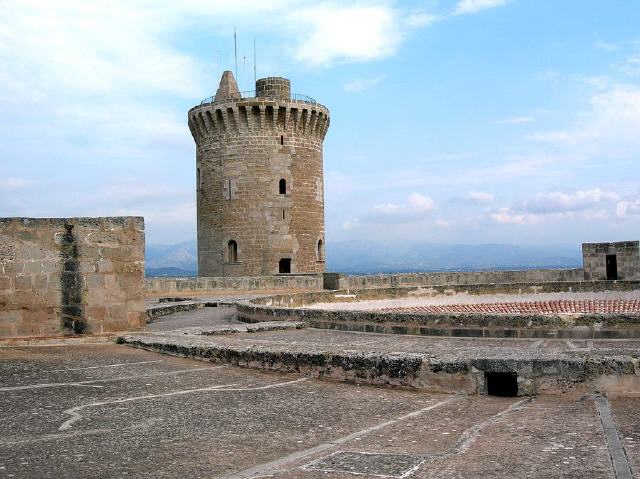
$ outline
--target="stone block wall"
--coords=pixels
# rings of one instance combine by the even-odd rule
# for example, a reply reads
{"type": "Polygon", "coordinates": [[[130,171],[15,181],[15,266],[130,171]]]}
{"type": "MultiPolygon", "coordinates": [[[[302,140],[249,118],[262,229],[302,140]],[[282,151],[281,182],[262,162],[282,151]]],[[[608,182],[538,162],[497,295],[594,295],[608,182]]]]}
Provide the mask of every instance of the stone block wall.
{"type": "Polygon", "coordinates": [[[96,218],[0,218],[0,337],[37,336],[50,336],[135,330],[144,327],[146,322],[144,298],[144,220],[140,217],[106,217],[96,218]]]}
{"type": "Polygon", "coordinates": [[[627,241],[623,242],[603,243],[583,243],[582,248],[583,254],[584,280],[607,280],[607,255],[615,255],[617,266],[617,279],[622,280],[636,280],[640,279],[640,241],[627,241]]]}
{"type": "Polygon", "coordinates": [[[560,269],[556,270],[490,271],[456,272],[442,272],[395,274],[363,275],[346,276],[338,273],[325,273],[325,289],[352,289],[411,286],[458,285],[487,284],[528,283],[570,281],[581,281],[583,277],[583,269],[560,269]]]}
{"type": "Polygon", "coordinates": [[[150,296],[195,295],[218,294],[222,291],[245,292],[255,292],[266,291],[270,292],[305,291],[318,291],[323,289],[323,274],[309,274],[305,275],[262,276],[250,277],[201,277],[195,278],[191,277],[177,278],[146,278],[145,283],[146,292],[150,296]]]}

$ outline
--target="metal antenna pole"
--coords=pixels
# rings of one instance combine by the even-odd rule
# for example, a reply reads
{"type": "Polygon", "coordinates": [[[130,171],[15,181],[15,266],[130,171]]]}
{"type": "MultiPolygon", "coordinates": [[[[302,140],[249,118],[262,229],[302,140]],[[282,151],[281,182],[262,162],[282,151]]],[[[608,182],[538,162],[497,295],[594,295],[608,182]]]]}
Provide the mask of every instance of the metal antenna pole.
{"type": "MultiPolygon", "coordinates": [[[[243,82],[242,82],[243,84],[245,80],[246,82],[246,56],[243,56],[242,64],[243,68],[243,76],[242,74],[243,82]]],[[[245,86],[246,88],[246,85],[245,86]]]]}
{"type": "Polygon", "coordinates": [[[253,39],[254,61],[254,85],[257,81],[256,64],[256,38],[254,33],[253,39]]]}
{"type": "Polygon", "coordinates": [[[238,72],[237,53],[237,40],[236,29],[234,25],[234,54],[235,68],[235,72],[236,80],[238,77],[238,72]]]}

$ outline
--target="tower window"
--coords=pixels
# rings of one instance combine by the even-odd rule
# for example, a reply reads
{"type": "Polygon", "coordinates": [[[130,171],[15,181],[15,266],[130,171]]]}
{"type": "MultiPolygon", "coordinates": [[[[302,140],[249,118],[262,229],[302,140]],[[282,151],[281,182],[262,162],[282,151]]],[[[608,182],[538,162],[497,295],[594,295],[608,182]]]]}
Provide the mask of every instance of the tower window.
{"type": "Polygon", "coordinates": [[[318,261],[324,261],[324,247],[322,239],[319,239],[317,245],[317,255],[318,261]]]}
{"type": "Polygon", "coordinates": [[[281,135],[280,138],[280,144],[283,145],[284,145],[284,135],[281,135]]]}
{"type": "Polygon", "coordinates": [[[238,262],[238,252],[237,245],[236,241],[232,240],[231,239],[228,243],[228,262],[230,263],[234,263],[238,262]]]}
{"type": "Polygon", "coordinates": [[[279,194],[281,194],[283,195],[287,193],[286,179],[280,179],[279,182],[279,194]]]}

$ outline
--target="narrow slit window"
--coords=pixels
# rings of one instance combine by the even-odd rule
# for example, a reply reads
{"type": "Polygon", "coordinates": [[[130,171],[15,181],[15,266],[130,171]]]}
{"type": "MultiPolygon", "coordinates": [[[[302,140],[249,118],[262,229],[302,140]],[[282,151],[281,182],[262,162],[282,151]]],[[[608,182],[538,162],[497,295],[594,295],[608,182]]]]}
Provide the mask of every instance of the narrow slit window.
{"type": "Polygon", "coordinates": [[[284,179],[280,179],[279,184],[279,194],[281,194],[283,195],[287,193],[287,189],[286,180],[284,179]]]}
{"type": "Polygon", "coordinates": [[[283,145],[284,145],[284,135],[281,135],[280,138],[280,144],[283,145]]]}
{"type": "Polygon", "coordinates": [[[285,217],[285,211],[283,208],[282,213],[282,218],[284,221],[285,217]]]}
{"type": "Polygon", "coordinates": [[[234,263],[238,262],[238,255],[237,242],[231,239],[228,243],[228,262],[230,263],[234,263]]]}
{"type": "Polygon", "coordinates": [[[318,261],[324,261],[324,260],[323,242],[321,238],[319,241],[318,239],[317,250],[317,255],[318,261]]]}

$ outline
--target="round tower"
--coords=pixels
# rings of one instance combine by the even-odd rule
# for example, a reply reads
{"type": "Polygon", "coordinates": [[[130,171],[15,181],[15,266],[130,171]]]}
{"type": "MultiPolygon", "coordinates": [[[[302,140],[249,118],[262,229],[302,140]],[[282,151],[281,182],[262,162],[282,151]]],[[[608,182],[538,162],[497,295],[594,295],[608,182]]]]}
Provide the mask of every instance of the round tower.
{"type": "Polygon", "coordinates": [[[256,92],[240,92],[231,71],[224,71],[215,96],[188,111],[188,124],[196,144],[197,223],[198,235],[198,276],[252,276],[285,273],[315,273],[324,271],[324,243],[323,143],[330,121],[328,109],[308,97],[291,93],[289,79],[273,77],[256,80],[256,92]]]}

